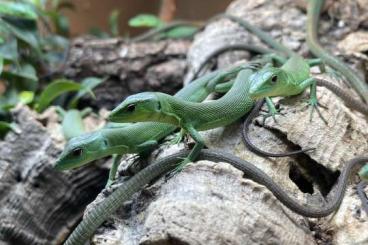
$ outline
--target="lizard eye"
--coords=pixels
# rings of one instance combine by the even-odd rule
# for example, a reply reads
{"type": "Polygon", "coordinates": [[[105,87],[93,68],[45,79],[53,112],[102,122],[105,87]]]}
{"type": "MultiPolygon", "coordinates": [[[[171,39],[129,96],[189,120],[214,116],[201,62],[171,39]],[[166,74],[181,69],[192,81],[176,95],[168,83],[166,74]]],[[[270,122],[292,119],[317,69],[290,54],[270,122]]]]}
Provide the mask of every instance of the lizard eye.
{"type": "Polygon", "coordinates": [[[276,83],[278,78],[277,75],[273,75],[271,78],[271,81],[273,84],[276,83]]]}
{"type": "Polygon", "coordinates": [[[130,104],[128,105],[126,110],[129,112],[133,112],[135,109],[135,104],[130,104]]]}
{"type": "Polygon", "coordinates": [[[82,155],[83,151],[81,148],[77,148],[72,151],[72,155],[75,157],[78,157],[82,155]]]}

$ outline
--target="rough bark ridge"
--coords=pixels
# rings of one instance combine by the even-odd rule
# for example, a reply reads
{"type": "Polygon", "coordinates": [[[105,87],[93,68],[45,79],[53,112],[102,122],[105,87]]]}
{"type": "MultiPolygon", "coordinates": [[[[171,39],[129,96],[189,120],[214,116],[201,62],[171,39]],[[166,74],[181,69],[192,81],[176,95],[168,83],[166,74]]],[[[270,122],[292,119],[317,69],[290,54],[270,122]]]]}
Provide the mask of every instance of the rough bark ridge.
{"type": "Polygon", "coordinates": [[[42,124],[35,119],[36,115],[27,108],[19,107],[13,113],[14,118],[20,129],[20,134],[10,132],[4,141],[0,141],[0,243],[11,244],[43,245],[60,244],[73,226],[81,216],[86,204],[92,201],[103,186],[107,176],[107,171],[95,166],[68,172],[57,172],[52,167],[60,151],[42,124]]]}
{"type": "Polygon", "coordinates": [[[182,86],[182,78],[186,69],[186,63],[185,59],[190,43],[189,41],[166,41],[128,44],[119,39],[100,40],[85,38],[79,38],[74,41],[66,67],[65,75],[74,79],[89,76],[107,77],[106,81],[97,87],[94,91],[96,95],[96,100],[87,100],[86,103],[97,108],[104,108],[112,109],[128,95],[146,90],[159,91],[172,94],[182,86]]]}
{"type": "MultiPolygon", "coordinates": [[[[243,180],[237,170],[224,164],[203,162],[193,164],[178,175],[166,182],[162,181],[139,193],[115,215],[93,240],[96,244],[269,244],[346,244],[363,243],[368,240],[367,227],[367,216],[361,209],[359,202],[351,186],[337,214],[331,219],[306,219],[292,213],[281,205],[268,191],[251,181],[243,180]]],[[[278,125],[268,120],[267,124],[274,130],[268,130],[255,123],[251,129],[251,136],[256,144],[269,151],[280,152],[299,146],[304,148],[317,147],[316,151],[293,158],[275,159],[267,159],[254,155],[245,149],[240,139],[240,124],[204,132],[208,148],[217,148],[231,152],[257,165],[302,203],[306,203],[322,206],[345,161],[356,155],[367,152],[368,125],[365,119],[345,106],[340,99],[325,89],[319,88],[318,95],[321,103],[328,107],[322,113],[328,121],[328,126],[315,116],[313,122],[309,123],[309,112],[302,100],[307,94],[281,100],[280,103],[286,115],[278,118],[278,125]]],[[[237,0],[230,5],[227,12],[241,17],[262,28],[289,47],[304,55],[309,54],[305,42],[305,12],[295,1],[281,0],[276,1],[266,0],[249,1],[237,0]]],[[[236,24],[226,20],[220,20],[208,26],[202,33],[197,36],[188,54],[190,69],[189,75],[194,72],[203,59],[215,48],[230,43],[259,43],[259,41],[236,24]]],[[[321,23],[322,42],[336,54],[340,54],[332,40],[342,40],[350,32],[354,32],[366,22],[359,14],[354,18],[349,17],[352,13],[365,13],[368,7],[367,1],[335,1],[331,1],[326,7],[327,12],[338,22],[331,22],[324,16],[321,23]]],[[[226,55],[227,59],[220,58],[216,66],[221,67],[238,60],[238,56],[226,55]]],[[[356,59],[343,55],[355,65],[359,63],[356,59]]],[[[174,150],[170,148],[163,153],[168,154],[174,150]]]]}

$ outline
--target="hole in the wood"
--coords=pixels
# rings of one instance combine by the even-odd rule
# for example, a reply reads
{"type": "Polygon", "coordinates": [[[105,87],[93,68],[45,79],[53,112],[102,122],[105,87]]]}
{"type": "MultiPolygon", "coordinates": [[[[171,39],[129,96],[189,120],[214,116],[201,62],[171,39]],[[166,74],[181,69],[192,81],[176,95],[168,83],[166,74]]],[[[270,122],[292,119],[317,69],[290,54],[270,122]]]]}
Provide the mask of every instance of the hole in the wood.
{"type": "Polygon", "coordinates": [[[15,178],[16,182],[19,182],[17,183],[22,182],[22,178],[21,173],[20,171],[16,171],[15,174],[15,178]]]}
{"type": "MultiPolygon", "coordinates": [[[[293,173],[289,173],[291,180],[299,187],[301,191],[305,192],[305,188],[309,189],[308,184],[303,181],[308,179],[305,178],[308,178],[310,183],[316,183],[319,189],[323,196],[327,196],[330,191],[335,183],[339,175],[339,171],[334,172],[325,167],[317,162],[311,158],[306,154],[300,154],[293,156],[298,165],[293,167],[303,169],[304,176],[304,180],[302,180],[301,177],[295,177],[296,175],[295,168],[294,170],[290,169],[290,171],[294,171],[293,173]],[[291,178],[292,175],[294,179],[291,178]]],[[[300,146],[297,145],[287,139],[286,135],[282,132],[274,128],[265,126],[264,127],[272,132],[277,137],[286,145],[288,146],[288,151],[301,150],[300,146]]],[[[256,120],[255,125],[259,126],[263,126],[256,120]]],[[[309,193],[310,190],[306,192],[309,193]]]]}
{"type": "Polygon", "coordinates": [[[291,164],[289,171],[289,177],[298,187],[303,193],[307,193],[312,194],[314,193],[313,186],[313,184],[308,180],[303,175],[300,170],[295,164],[291,164]]]}
{"type": "Polygon", "coordinates": [[[33,183],[33,185],[34,188],[39,188],[40,186],[41,185],[37,182],[33,183]]]}
{"type": "Polygon", "coordinates": [[[308,176],[313,183],[316,183],[317,186],[323,196],[327,196],[336,182],[339,176],[340,172],[338,171],[332,171],[324,166],[320,164],[305,154],[303,154],[296,156],[296,160],[299,166],[303,169],[304,169],[304,173],[308,176]]]}

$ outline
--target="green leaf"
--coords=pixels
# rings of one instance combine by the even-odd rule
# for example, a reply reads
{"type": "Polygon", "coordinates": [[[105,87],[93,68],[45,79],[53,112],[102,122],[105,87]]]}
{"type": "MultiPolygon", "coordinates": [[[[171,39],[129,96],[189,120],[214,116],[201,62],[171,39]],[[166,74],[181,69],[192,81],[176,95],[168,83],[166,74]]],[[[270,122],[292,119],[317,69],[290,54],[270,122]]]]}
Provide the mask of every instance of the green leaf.
{"type": "Polygon", "coordinates": [[[179,26],[172,29],[165,33],[166,38],[171,38],[175,39],[184,38],[188,38],[193,37],[193,36],[198,30],[198,28],[197,27],[189,26],[179,26]]]}
{"type": "Polygon", "coordinates": [[[18,95],[16,89],[12,88],[14,87],[8,87],[6,91],[1,97],[0,95],[0,112],[3,111],[7,112],[17,104],[18,100],[18,95]]]}
{"type": "Polygon", "coordinates": [[[30,91],[21,91],[23,92],[19,93],[19,102],[23,104],[28,104],[32,102],[34,98],[34,92],[30,91]]]}
{"type": "Polygon", "coordinates": [[[164,24],[157,16],[150,14],[140,14],[130,19],[128,23],[130,27],[158,27],[163,25],[164,24]]]}
{"type": "Polygon", "coordinates": [[[119,19],[120,11],[116,9],[115,9],[110,13],[109,20],[109,25],[111,34],[115,37],[117,37],[119,34],[119,19]]]}
{"type": "Polygon", "coordinates": [[[4,62],[3,58],[0,57],[0,76],[1,76],[3,69],[3,60],[4,62]]]}
{"type": "Polygon", "coordinates": [[[30,80],[34,82],[36,82],[38,81],[38,77],[37,77],[35,68],[32,65],[28,64],[23,64],[19,66],[13,66],[13,68],[7,71],[4,71],[3,73],[3,77],[11,80],[11,79],[15,77],[17,78],[30,80]]]}
{"type": "Polygon", "coordinates": [[[69,80],[63,79],[58,79],[49,84],[44,90],[41,94],[40,97],[38,104],[36,108],[38,112],[40,112],[44,110],[55,98],[62,94],[66,92],[75,91],[77,91],[81,89],[82,85],[69,80]]]}
{"type": "Polygon", "coordinates": [[[59,14],[58,14],[55,20],[55,21],[54,25],[55,23],[56,33],[63,36],[67,36],[69,35],[70,25],[69,20],[66,16],[59,14]]]}
{"type": "Polygon", "coordinates": [[[0,121],[0,138],[2,138],[11,130],[17,133],[20,133],[18,128],[17,128],[15,123],[9,123],[4,121],[0,121]]]}
{"type": "Polygon", "coordinates": [[[36,25],[36,22],[32,21],[16,20],[17,19],[7,18],[0,18],[0,26],[4,27],[5,28],[14,35],[18,38],[25,42],[29,45],[35,49],[40,52],[39,43],[36,25]]]}
{"type": "Polygon", "coordinates": [[[38,16],[31,5],[23,3],[6,1],[0,1],[0,15],[4,15],[27,19],[36,20],[38,16]]]}
{"type": "Polygon", "coordinates": [[[104,79],[93,77],[84,78],[81,84],[81,88],[78,92],[73,98],[69,104],[68,108],[75,108],[77,105],[79,99],[88,93],[89,94],[94,98],[96,98],[95,97],[92,91],[95,87],[102,83],[102,82],[106,80],[104,79]]]}
{"type": "Polygon", "coordinates": [[[18,53],[17,40],[14,38],[11,39],[2,44],[0,44],[0,57],[7,60],[16,61],[18,60],[18,53]]]}

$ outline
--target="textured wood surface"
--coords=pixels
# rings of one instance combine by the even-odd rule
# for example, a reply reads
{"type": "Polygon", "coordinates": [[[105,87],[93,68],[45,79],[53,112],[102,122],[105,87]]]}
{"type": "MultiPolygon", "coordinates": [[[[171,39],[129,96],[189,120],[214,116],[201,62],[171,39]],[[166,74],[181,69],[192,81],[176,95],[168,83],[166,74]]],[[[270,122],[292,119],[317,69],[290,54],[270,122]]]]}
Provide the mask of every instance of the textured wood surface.
{"type": "Polygon", "coordinates": [[[59,244],[71,230],[83,213],[85,205],[92,201],[102,188],[107,177],[107,171],[92,165],[92,166],[74,171],[64,172],[57,172],[52,167],[56,158],[60,152],[60,148],[56,147],[50,135],[40,122],[36,120],[36,115],[25,107],[18,107],[13,114],[15,121],[19,127],[19,134],[9,133],[4,141],[0,141],[0,244],[35,245],[59,244]]]}
{"type": "MultiPolygon", "coordinates": [[[[365,232],[368,222],[351,185],[340,209],[337,214],[329,218],[317,219],[306,219],[292,213],[280,204],[268,191],[249,180],[243,180],[237,170],[225,164],[202,162],[192,165],[175,177],[167,181],[161,180],[156,184],[138,194],[107,222],[108,226],[103,226],[93,240],[96,244],[300,244],[363,244],[368,238],[365,232]]],[[[303,101],[308,97],[308,92],[296,97],[283,99],[279,103],[286,116],[279,116],[277,124],[267,119],[268,130],[260,125],[260,118],[256,119],[250,130],[253,142],[267,151],[280,152],[298,147],[317,147],[316,151],[298,156],[279,159],[259,157],[246,150],[240,138],[240,124],[236,123],[227,127],[203,132],[208,147],[229,151],[255,164],[263,170],[300,202],[321,206],[330,198],[329,194],[345,161],[356,155],[364,153],[368,150],[367,139],[367,122],[363,116],[347,108],[340,99],[325,89],[319,87],[318,96],[322,104],[328,107],[321,112],[328,121],[326,126],[315,114],[312,122],[309,122],[309,111],[303,101]]],[[[227,12],[239,16],[262,28],[284,44],[303,55],[308,55],[308,50],[305,41],[305,9],[295,1],[280,0],[276,1],[259,0],[255,1],[237,0],[230,5],[227,12]]],[[[189,70],[187,80],[196,70],[203,59],[216,48],[231,43],[259,43],[259,41],[237,25],[227,20],[221,20],[207,26],[203,33],[198,34],[188,53],[189,70]]],[[[358,30],[357,23],[364,24],[366,20],[359,18],[347,18],[348,9],[360,12],[368,5],[359,5],[360,10],[355,10],[356,3],[351,1],[347,4],[335,0],[326,7],[325,13],[333,16],[338,22],[330,22],[324,17],[320,26],[324,45],[336,54],[342,53],[335,47],[347,34],[358,30]],[[343,28],[337,28],[338,23],[343,28]]],[[[218,60],[217,67],[223,67],[250,55],[244,51],[221,56],[218,60]]],[[[361,61],[344,55],[357,68],[361,61]]],[[[165,156],[179,147],[164,147],[165,156]]]]}
{"type": "Polygon", "coordinates": [[[66,75],[75,79],[89,76],[106,77],[106,81],[97,87],[94,91],[96,95],[96,100],[92,100],[88,99],[85,103],[93,107],[111,109],[127,96],[144,90],[157,91],[173,94],[182,86],[182,78],[186,69],[186,63],[185,59],[190,43],[189,41],[168,41],[137,43],[126,44],[120,39],[111,39],[103,40],[84,38],[79,38],[74,41],[66,67],[65,74],[66,75]]]}

